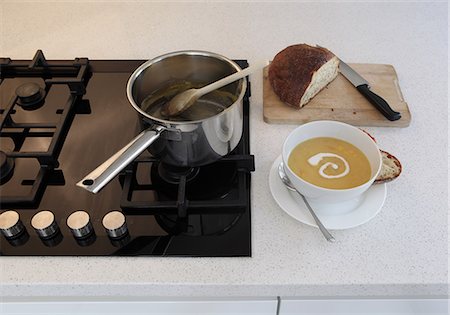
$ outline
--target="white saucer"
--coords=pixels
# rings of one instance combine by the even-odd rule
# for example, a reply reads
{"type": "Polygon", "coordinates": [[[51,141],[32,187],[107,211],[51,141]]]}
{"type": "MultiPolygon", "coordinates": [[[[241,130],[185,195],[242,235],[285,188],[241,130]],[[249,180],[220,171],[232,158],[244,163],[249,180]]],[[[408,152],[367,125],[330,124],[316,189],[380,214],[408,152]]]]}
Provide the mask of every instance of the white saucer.
{"type": "MultiPolygon", "coordinates": [[[[335,204],[328,204],[313,202],[311,200],[310,204],[325,227],[331,230],[339,230],[351,228],[361,225],[369,221],[377,215],[384,203],[387,191],[386,184],[377,184],[370,187],[360,198],[346,202],[335,204]],[[328,214],[331,207],[333,208],[333,215],[328,214]]],[[[317,227],[314,221],[302,199],[297,193],[289,190],[282,182],[278,174],[278,166],[282,160],[280,155],[272,165],[269,176],[269,184],[272,195],[278,204],[288,215],[301,222],[311,226],[317,227]]]]}

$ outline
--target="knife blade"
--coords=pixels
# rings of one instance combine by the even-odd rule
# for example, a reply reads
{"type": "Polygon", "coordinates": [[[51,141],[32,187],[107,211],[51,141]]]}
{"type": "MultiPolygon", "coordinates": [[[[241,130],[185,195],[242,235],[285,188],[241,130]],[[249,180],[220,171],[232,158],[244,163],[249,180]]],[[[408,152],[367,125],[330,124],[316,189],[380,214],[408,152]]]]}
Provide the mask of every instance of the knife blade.
{"type": "Polygon", "coordinates": [[[370,90],[370,85],[366,80],[347,64],[340,59],[339,69],[343,76],[354,85],[361,94],[383,114],[388,120],[393,121],[397,120],[401,118],[401,114],[393,110],[387,102],[381,97],[370,90]]]}

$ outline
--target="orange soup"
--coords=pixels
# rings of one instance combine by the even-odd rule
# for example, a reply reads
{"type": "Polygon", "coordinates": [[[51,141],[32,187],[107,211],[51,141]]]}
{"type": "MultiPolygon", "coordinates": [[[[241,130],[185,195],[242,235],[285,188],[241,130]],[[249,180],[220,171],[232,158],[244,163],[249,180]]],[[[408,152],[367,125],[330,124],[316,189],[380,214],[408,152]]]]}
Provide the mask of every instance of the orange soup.
{"type": "Polygon", "coordinates": [[[318,137],[303,142],[297,145],[292,151],[288,159],[288,166],[297,176],[310,183],[322,187],[332,189],[346,189],[355,187],[361,185],[370,180],[371,174],[371,169],[369,161],[362,151],[355,146],[345,141],[330,137],[318,137]]]}

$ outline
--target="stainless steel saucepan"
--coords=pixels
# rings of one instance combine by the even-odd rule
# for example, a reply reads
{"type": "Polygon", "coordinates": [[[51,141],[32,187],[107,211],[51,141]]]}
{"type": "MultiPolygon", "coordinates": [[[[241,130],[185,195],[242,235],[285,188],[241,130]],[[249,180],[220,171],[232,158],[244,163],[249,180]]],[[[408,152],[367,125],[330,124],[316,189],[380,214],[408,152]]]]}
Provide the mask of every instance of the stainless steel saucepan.
{"type": "Polygon", "coordinates": [[[203,86],[242,69],[235,62],[223,56],[214,53],[202,51],[182,51],[166,54],[146,62],[136,69],[128,80],[127,91],[128,100],[141,118],[142,132],[128,144],[80,181],[77,185],[93,193],[97,193],[111,180],[146,149],[166,164],[183,167],[195,167],[210,164],[231,152],[241,140],[243,125],[243,99],[247,85],[247,81],[242,79],[204,96],[192,107],[177,117],[165,118],[161,113],[161,107],[172,97],[184,90],[203,86]]]}

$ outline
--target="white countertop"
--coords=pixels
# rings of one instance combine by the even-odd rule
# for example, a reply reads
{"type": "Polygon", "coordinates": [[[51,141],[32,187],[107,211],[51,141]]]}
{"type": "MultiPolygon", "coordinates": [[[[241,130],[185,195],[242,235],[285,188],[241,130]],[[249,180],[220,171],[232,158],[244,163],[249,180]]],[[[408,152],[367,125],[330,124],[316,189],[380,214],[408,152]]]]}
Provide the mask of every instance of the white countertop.
{"type": "Polygon", "coordinates": [[[37,49],[42,49],[47,59],[70,59],[87,56],[91,59],[149,59],[166,52],[188,49],[210,50],[233,58],[245,58],[250,61],[269,60],[280,50],[289,45],[303,42],[325,46],[349,62],[393,64],[397,71],[401,89],[412,114],[412,124],[407,128],[365,128],[375,136],[382,148],[394,154],[401,160],[404,170],[401,177],[388,185],[387,199],[380,213],[368,223],[356,228],[334,232],[337,244],[326,243],[318,230],[296,221],[281,210],[271,196],[268,183],[269,168],[280,153],[283,140],[295,126],[266,124],[262,118],[262,72],[252,75],[251,122],[251,151],[255,155],[256,169],[252,176],[252,258],[61,257],[0,257],[1,296],[194,296],[442,296],[447,294],[448,282],[448,160],[447,3],[154,3],[133,1],[57,3],[10,1],[2,0],[0,4],[0,56],[16,59],[31,59],[37,49]]]}

